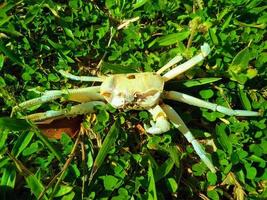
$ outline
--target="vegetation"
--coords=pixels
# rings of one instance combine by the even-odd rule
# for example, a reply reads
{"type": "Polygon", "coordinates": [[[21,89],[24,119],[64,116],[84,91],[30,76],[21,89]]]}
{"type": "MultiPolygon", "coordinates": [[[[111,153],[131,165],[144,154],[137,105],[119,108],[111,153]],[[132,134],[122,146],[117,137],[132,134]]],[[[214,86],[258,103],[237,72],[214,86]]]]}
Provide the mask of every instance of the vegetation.
{"type": "Polygon", "coordinates": [[[264,0],[238,0],[232,1],[220,0],[216,1],[150,0],[117,1],[109,0],[94,1],[72,0],[23,1],[1,0],[0,5],[0,148],[0,199],[113,199],[239,199],[267,199],[267,170],[266,166],[267,154],[266,102],[267,56],[266,27],[267,19],[266,4],[264,0]],[[57,72],[62,69],[77,75],[95,75],[99,74],[156,71],[179,53],[186,59],[192,58],[204,42],[209,43],[213,50],[205,61],[166,86],[167,90],[172,89],[232,108],[261,111],[262,117],[232,117],[183,104],[169,102],[179,113],[208,153],[218,170],[216,174],[210,172],[197,156],[192,147],[175,128],[162,135],[147,135],[143,129],[143,124],[149,122],[151,116],[145,111],[132,111],[126,112],[108,107],[99,107],[97,113],[81,118],[81,127],[75,129],[77,118],[62,122],[70,125],[72,135],[60,134],[63,129],[54,130],[53,123],[41,131],[39,127],[19,118],[27,113],[49,110],[57,110],[70,106],[71,103],[56,101],[16,113],[10,118],[12,108],[25,100],[36,97],[45,90],[74,88],[88,86],[87,83],[68,80],[57,72]],[[48,131],[52,139],[47,139],[48,131]],[[74,137],[74,130],[79,130],[74,137]],[[72,120],[76,120],[75,126],[72,120]]]}

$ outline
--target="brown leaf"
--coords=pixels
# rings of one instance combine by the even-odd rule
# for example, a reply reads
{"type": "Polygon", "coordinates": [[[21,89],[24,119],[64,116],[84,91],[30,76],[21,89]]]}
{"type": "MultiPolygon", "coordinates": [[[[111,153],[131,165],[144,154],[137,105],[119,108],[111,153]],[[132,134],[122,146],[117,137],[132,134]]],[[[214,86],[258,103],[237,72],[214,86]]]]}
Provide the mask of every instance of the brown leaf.
{"type": "Polygon", "coordinates": [[[64,133],[68,134],[71,138],[75,137],[78,132],[80,128],[80,125],[82,121],[82,117],[80,116],[77,117],[73,118],[66,118],[55,120],[48,124],[39,124],[38,127],[44,135],[48,137],[49,138],[56,139],[60,139],[63,132],[64,133]]]}

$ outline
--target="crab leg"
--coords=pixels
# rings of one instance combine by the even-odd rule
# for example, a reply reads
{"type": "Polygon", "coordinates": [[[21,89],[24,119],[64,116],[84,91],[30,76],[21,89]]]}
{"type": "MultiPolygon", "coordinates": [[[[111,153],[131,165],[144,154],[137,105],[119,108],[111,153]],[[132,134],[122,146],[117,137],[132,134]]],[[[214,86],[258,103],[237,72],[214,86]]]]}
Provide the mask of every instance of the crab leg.
{"type": "Polygon", "coordinates": [[[151,134],[160,134],[168,131],[169,129],[170,131],[170,124],[168,121],[167,117],[165,113],[161,107],[161,106],[158,105],[154,107],[149,109],[148,111],[152,114],[153,120],[150,121],[151,127],[147,126],[149,125],[144,124],[144,127],[147,132],[151,134]]]}
{"type": "Polygon", "coordinates": [[[168,69],[176,64],[182,60],[184,58],[180,55],[175,56],[173,59],[172,59],[166,64],[157,71],[156,74],[160,74],[164,71],[168,69]]]}
{"type": "Polygon", "coordinates": [[[24,109],[41,104],[52,101],[59,98],[64,97],[68,100],[72,101],[81,102],[85,102],[95,100],[104,100],[104,99],[99,93],[100,88],[99,86],[95,86],[93,87],[89,87],[76,89],[62,90],[57,90],[45,91],[41,97],[39,97],[20,103],[18,106],[14,107],[13,112],[19,109],[20,108],[24,109]]]}
{"type": "Polygon", "coordinates": [[[56,111],[52,110],[40,113],[37,113],[25,116],[24,119],[26,119],[30,120],[34,122],[42,121],[52,119],[52,120],[61,118],[66,117],[72,117],[78,115],[86,114],[88,113],[92,113],[95,111],[94,107],[98,105],[104,105],[106,104],[100,101],[91,101],[93,102],[80,103],[82,104],[75,105],[70,108],[66,108],[61,110],[56,111]]]}
{"type": "Polygon", "coordinates": [[[206,108],[211,110],[220,112],[227,115],[234,116],[259,116],[260,114],[259,112],[243,110],[233,110],[233,109],[222,106],[212,103],[205,101],[189,95],[182,93],[174,91],[173,91],[164,92],[163,97],[163,98],[168,99],[169,99],[185,103],[191,105],[199,107],[206,108]]]}
{"type": "Polygon", "coordinates": [[[62,70],[59,70],[59,73],[63,76],[72,80],[78,81],[93,82],[103,82],[104,78],[103,76],[102,78],[100,77],[84,76],[77,76],[69,73],[62,70]]]}
{"type": "Polygon", "coordinates": [[[190,143],[191,143],[194,149],[201,159],[212,172],[214,173],[216,172],[215,168],[210,160],[206,155],[206,153],[198,142],[194,137],[190,131],[181,118],[175,110],[169,106],[165,104],[164,104],[161,106],[168,118],[172,123],[185,137],[188,141],[190,143]]]}
{"type": "Polygon", "coordinates": [[[175,77],[188,70],[194,66],[198,63],[202,61],[210,52],[210,46],[206,43],[204,43],[201,47],[201,53],[195,56],[189,60],[182,64],[174,68],[163,75],[163,79],[164,77],[165,81],[167,81],[174,78],[175,77]]]}

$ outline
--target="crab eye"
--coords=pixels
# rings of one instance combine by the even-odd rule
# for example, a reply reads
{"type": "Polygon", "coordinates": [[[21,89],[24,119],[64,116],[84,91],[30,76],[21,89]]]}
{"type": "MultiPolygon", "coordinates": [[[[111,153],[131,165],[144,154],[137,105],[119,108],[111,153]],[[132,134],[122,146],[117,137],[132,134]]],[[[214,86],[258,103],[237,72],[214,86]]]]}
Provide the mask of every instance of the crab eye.
{"type": "Polygon", "coordinates": [[[127,78],[130,79],[135,79],[136,78],[135,75],[131,74],[132,75],[128,75],[127,78]]]}

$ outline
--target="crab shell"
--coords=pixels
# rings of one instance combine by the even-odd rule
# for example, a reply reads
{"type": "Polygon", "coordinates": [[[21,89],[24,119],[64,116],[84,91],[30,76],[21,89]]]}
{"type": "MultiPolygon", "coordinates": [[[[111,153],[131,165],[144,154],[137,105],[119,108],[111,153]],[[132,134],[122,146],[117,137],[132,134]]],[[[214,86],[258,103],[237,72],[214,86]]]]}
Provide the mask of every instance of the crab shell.
{"type": "Polygon", "coordinates": [[[121,108],[131,110],[135,110],[148,109],[158,104],[162,91],[163,93],[164,82],[163,78],[159,75],[155,73],[151,72],[147,72],[143,73],[131,73],[126,75],[124,74],[117,74],[110,76],[106,77],[100,88],[100,93],[105,99],[109,103],[115,108],[121,108]]]}

